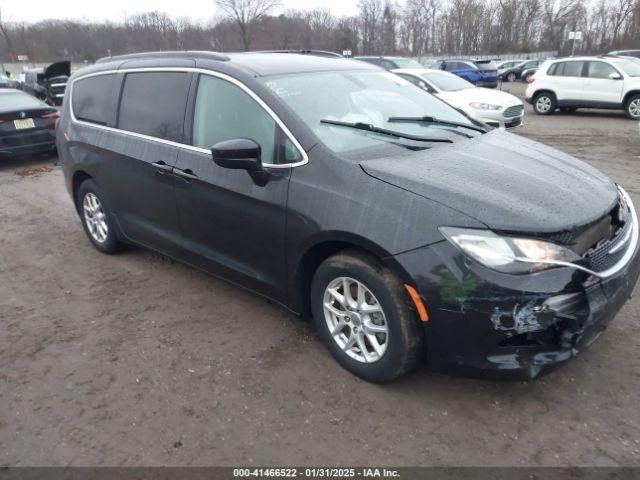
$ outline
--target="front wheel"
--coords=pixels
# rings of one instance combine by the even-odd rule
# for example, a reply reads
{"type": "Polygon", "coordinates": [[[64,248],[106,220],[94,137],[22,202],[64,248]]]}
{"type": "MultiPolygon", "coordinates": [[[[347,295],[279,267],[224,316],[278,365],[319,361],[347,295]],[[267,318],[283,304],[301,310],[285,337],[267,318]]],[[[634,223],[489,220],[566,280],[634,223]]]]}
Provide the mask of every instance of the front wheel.
{"type": "Polygon", "coordinates": [[[533,103],[534,110],[537,114],[544,115],[548,115],[554,112],[556,106],[556,102],[555,98],[552,94],[546,93],[542,93],[535,96],[533,103]]]}
{"type": "Polygon", "coordinates": [[[640,93],[631,97],[628,101],[625,109],[628,117],[634,120],[640,120],[640,93]]]}
{"type": "Polygon", "coordinates": [[[409,308],[403,284],[397,276],[374,258],[356,251],[347,251],[329,258],[320,265],[314,276],[311,288],[311,299],[313,316],[319,335],[336,360],[347,370],[368,381],[379,383],[391,381],[415,368],[419,363],[423,347],[423,334],[415,312],[409,308]]]}
{"type": "Polygon", "coordinates": [[[514,82],[516,79],[517,78],[515,73],[514,72],[510,72],[507,76],[507,81],[512,82],[514,82]]]}

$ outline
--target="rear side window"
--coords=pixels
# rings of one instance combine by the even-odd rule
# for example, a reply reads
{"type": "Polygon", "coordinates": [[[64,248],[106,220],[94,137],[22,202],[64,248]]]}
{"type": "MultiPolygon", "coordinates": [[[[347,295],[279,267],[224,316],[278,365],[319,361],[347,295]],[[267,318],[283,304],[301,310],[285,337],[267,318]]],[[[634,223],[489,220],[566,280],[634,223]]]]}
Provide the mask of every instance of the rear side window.
{"type": "Polygon", "coordinates": [[[131,73],[126,75],[119,109],[118,128],[124,130],[167,140],[179,142],[182,137],[183,124],[190,78],[190,74],[181,72],[145,72],[143,73],[131,73]]]}
{"type": "MultiPolygon", "coordinates": [[[[228,81],[208,75],[201,75],[199,80],[195,106],[193,130],[193,146],[209,149],[215,144],[222,141],[239,138],[248,138],[261,145],[261,156],[263,164],[271,164],[276,163],[276,138],[277,128],[275,120],[250,96],[242,89],[228,81]]],[[[290,149],[285,158],[296,158],[295,152],[290,149]]]]}
{"type": "Polygon", "coordinates": [[[79,120],[102,125],[107,125],[112,105],[113,93],[113,89],[116,79],[116,74],[105,74],[76,80],[73,85],[72,96],[72,105],[74,116],[79,120]]]}
{"type": "Polygon", "coordinates": [[[584,62],[578,61],[569,61],[567,62],[560,62],[555,65],[555,69],[550,69],[549,72],[550,75],[560,76],[575,77],[581,77],[583,69],[584,62]]]}

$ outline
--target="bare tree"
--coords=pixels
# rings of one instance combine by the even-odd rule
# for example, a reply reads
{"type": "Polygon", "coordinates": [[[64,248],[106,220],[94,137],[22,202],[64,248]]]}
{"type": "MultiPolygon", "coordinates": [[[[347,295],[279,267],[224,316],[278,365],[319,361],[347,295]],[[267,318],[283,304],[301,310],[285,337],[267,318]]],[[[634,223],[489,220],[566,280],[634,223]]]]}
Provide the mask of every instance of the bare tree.
{"type": "Polygon", "coordinates": [[[252,38],[252,31],[255,24],[262,19],[273,10],[281,5],[281,0],[215,0],[215,4],[229,17],[235,22],[240,31],[244,48],[247,52],[251,48],[252,38]]]}

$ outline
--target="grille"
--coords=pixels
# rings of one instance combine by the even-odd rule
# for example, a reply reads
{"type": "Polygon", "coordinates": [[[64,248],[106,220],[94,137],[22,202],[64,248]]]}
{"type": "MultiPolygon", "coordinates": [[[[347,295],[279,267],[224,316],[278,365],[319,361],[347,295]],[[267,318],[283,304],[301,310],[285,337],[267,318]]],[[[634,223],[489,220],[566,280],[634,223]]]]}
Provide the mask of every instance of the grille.
{"type": "Polygon", "coordinates": [[[524,109],[524,105],[518,105],[514,106],[511,106],[504,110],[503,115],[504,117],[509,118],[518,116],[522,114],[524,109]]]}
{"type": "Polygon", "coordinates": [[[630,232],[633,227],[633,223],[630,208],[622,195],[620,195],[618,204],[611,213],[615,223],[620,227],[608,238],[604,238],[586,252],[583,256],[587,261],[592,271],[601,272],[614,266],[624,255],[627,249],[626,245],[631,237],[630,232]]]}

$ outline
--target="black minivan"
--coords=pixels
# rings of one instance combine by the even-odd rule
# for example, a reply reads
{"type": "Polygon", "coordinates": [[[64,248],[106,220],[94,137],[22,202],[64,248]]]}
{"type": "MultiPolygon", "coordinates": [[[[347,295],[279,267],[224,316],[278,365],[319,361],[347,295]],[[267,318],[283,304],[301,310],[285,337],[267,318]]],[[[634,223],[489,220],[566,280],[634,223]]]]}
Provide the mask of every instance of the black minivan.
{"type": "Polygon", "coordinates": [[[89,239],[101,252],[114,253],[124,243],[156,250],[266,296],[303,317],[313,317],[320,337],[341,366],[371,382],[391,381],[424,361],[435,370],[516,378],[534,378],[576,355],[599,336],[635,289],[640,270],[637,216],[629,195],[605,175],[566,154],[514,134],[486,127],[398,76],[364,62],[296,54],[264,53],[163,52],[112,57],[73,74],[58,131],[57,144],[68,188],[89,239]]]}

